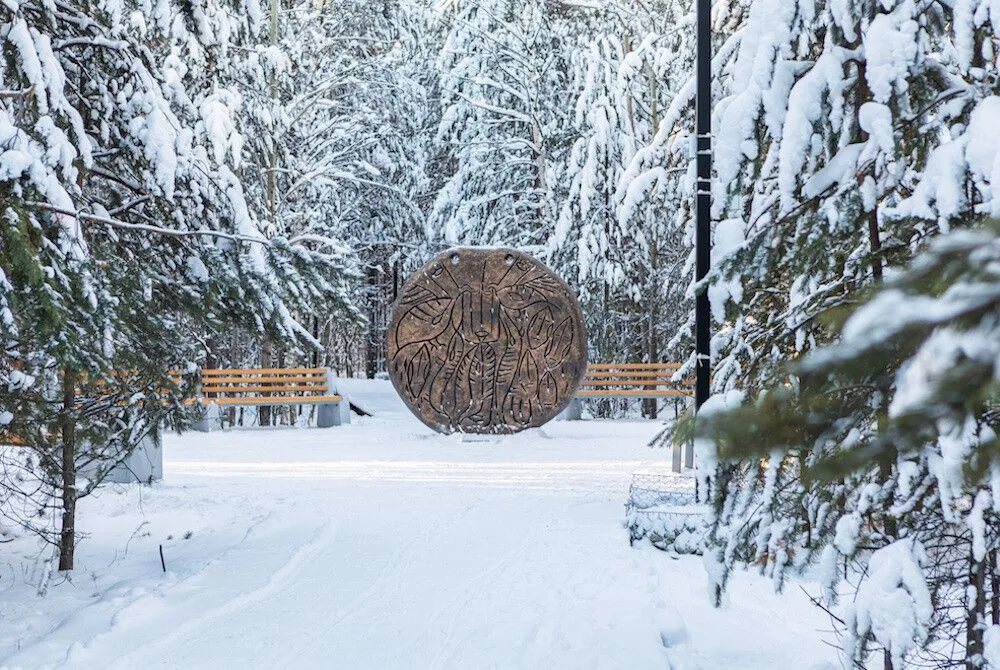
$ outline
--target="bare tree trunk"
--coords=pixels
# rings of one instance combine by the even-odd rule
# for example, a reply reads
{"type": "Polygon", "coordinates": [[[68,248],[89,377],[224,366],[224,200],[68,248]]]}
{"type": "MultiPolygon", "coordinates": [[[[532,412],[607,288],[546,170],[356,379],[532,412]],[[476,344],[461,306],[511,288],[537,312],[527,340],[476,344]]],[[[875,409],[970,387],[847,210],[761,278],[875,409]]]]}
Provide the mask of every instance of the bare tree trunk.
{"type": "Polygon", "coordinates": [[[215,335],[210,335],[206,341],[206,355],[205,368],[212,369],[219,367],[219,356],[217,339],[215,335]]]}
{"type": "Polygon", "coordinates": [[[995,549],[989,552],[989,558],[991,581],[991,621],[994,626],[1000,625],[1000,566],[998,566],[998,550],[995,549]]]}
{"type": "MultiPolygon", "coordinates": [[[[273,129],[271,137],[271,147],[267,177],[267,198],[269,215],[272,225],[276,225],[276,175],[278,164],[277,131],[273,129]]],[[[279,0],[270,0],[269,33],[271,46],[276,46],[278,41],[278,24],[279,0]]],[[[270,77],[270,94],[273,105],[278,100],[277,80],[276,75],[272,73],[270,77]]]]}
{"type": "MultiPolygon", "coordinates": [[[[272,344],[270,338],[266,337],[262,345],[261,352],[261,368],[270,368],[272,365],[272,344]]],[[[258,408],[258,417],[260,426],[267,426],[271,425],[272,419],[271,407],[267,405],[260,405],[258,408]]]]}
{"type": "MultiPolygon", "coordinates": [[[[546,173],[546,156],[544,152],[544,140],[541,127],[536,116],[533,115],[531,128],[532,132],[533,159],[535,168],[534,183],[534,187],[541,192],[547,192],[546,173]]],[[[539,211],[541,214],[541,207],[539,211]]]]}
{"type": "Polygon", "coordinates": [[[366,271],[368,288],[368,317],[365,359],[365,376],[372,380],[378,371],[378,364],[380,340],[378,330],[380,326],[377,302],[382,299],[380,264],[373,258],[366,271]]]}
{"type": "MultiPolygon", "coordinates": [[[[648,285],[653,288],[647,293],[648,309],[647,360],[651,363],[659,362],[659,339],[658,335],[659,303],[657,292],[658,264],[658,255],[657,240],[653,238],[650,250],[650,267],[651,271],[648,285]]],[[[656,419],[658,415],[658,399],[654,397],[645,400],[644,415],[652,419],[656,419]]],[[[654,383],[652,389],[658,388],[654,383]]]]}
{"type": "Polygon", "coordinates": [[[63,370],[62,403],[63,407],[62,426],[61,485],[62,509],[61,528],[59,542],[59,571],[72,570],[74,566],[76,505],[77,501],[76,474],[75,421],[73,415],[78,374],[74,371],[63,370]]]}
{"type": "MultiPolygon", "coordinates": [[[[318,316],[312,316],[312,326],[311,330],[314,338],[318,343],[320,341],[319,322],[318,316]]],[[[319,351],[315,349],[311,352],[310,359],[311,367],[319,367],[319,351]]]]}
{"type": "Polygon", "coordinates": [[[965,670],[980,670],[983,666],[985,648],[984,637],[986,626],[986,595],[985,590],[986,582],[987,560],[977,561],[970,549],[969,566],[969,577],[970,595],[974,596],[974,601],[966,603],[966,635],[965,670]],[[975,593],[970,592],[974,589],[975,593]]]}

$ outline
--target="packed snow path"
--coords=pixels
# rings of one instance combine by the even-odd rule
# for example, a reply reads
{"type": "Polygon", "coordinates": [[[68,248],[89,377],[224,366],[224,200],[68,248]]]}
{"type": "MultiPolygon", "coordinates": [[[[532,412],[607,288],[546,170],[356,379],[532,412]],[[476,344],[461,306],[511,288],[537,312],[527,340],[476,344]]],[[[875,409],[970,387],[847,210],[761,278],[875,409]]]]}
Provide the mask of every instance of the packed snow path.
{"type": "Polygon", "coordinates": [[[31,668],[411,668],[500,669],[656,668],[695,669],[810,668],[829,655],[817,630],[826,624],[798,592],[780,600],[761,579],[740,578],[725,609],[714,610],[706,603],[704,570],[696,558],[675,559],[648,547],[630,548],[621,522],[626,491],[633,470],[667,469],[669,454],[643,447],[656,424],[599,422],[556,423],[538,431],[497,441],[465,443],[430,433],[407,415],[390,411],[343,428],[252,430],[166,438],[166,480],[157,486],[111,488],[84,505],[82,525],[86,534],[72,584],[55,582],[44,600],[33,595],[27,584],[6,585],[7,610],[0,633],[0,666],[31,668]],[[167,573],[161,571],[158,547],[163,544],[167,573]]]}

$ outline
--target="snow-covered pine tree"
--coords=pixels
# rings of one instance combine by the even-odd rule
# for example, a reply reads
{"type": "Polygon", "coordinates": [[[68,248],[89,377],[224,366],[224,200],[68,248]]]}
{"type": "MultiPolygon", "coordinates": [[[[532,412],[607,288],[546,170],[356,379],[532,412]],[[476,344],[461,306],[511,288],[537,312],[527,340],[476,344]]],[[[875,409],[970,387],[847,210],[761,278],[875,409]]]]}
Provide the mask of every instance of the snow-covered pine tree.
{"type": "Polygon", "coordinates": [[[0,7],[0,32],[3,42],[2,153],[3,233],[0,244],[4,291],[1,327],[5,357],[0,370],[0,412],[6,437],[27,445],[21,483],[4,491],[28,496],[3,507],[41,512],[20,518],[59,549],[59,569],[72,569],[76,500],[91,491],[109,467],[164,420],[183,420],[182,389],[174,385],[171,370],[183,370],[201,354],[201,334],[229,323],[279,338],[310,339],[289,305],[293,296],[326,297],[335,304],[341,295],[342,257],[304,243],[263,237],[256,225],[234,172],[208,139],[210,115],[183,82],[196,55],[210,65],[212,49],[229,39],[225,21],[249,13],[215,4],[160,7],[150,14],[137,5],[113,3],[99,6],[26,2],[0,7]],[[89,480],[78,488],[76,469],[84,461],[94,461],[89,480]]]}
{"type": "MultiPolygon", "coordinates": [[[[765,387],[809,393],[817,389],[835,421],[812,427],[822,435],[779,429],[780,421],[754,435],[763,443],[783,446],[766,457],[724,461],[712,490],[718,514],[712,540],[724,573],[738,563],[756,563],[780,585],[788,569],[800,568],[823,556],[824,565],[858,559],[862,567],[901,566],[899,543],[936,523],[962,537],[962,522],[947,509],[957,498],[940,505],[924,467],[889,450],[867,451],[890,416],[895,380],[876,364],[862,383],[826,386],[819,380],[788,373],[784,363],[837,336],[823,315],[856,301],[859,291],[888,277],[887,264],[905,262],[929,239],[951,228],[962,227],[997,208],[993,185],[997,173],[996,20],[985,2],[927,5],[910,0],[819,4],[759,0],[720,6],[716,21],[738,28],[716,53],[722,96],[716,119],[716,231],[734,251],[714,266],[716,332],[715,390],[744,389],[751,399],[765,387]],[[863,455],[866,461],[845,480],[820,481],[813,476],[816,463],[848,458],[849,453],[863,455]],[[875,561],[870,551],[895,546],[896,559],[875,561]],[[942,511],[920,518],[913,509],[942,511]]],[[[889,640],[879,637],[887,667],[901,667],[910,654],[937,654],[941,649],[905,640],[889,640]]],[[[925,558],[913,544],[907,550],[911,567],[929,559],[934,565],[940,544],[925,558]]],[[[913,627],[911,638],[942,639],[933,620],[925,628],[913,627]]],[[[858,623],[856,652],[861,656],[873,630],[858,623]]],[[[916,585],[910,580],[896,583],[924,607],[916,585]]],[[[980,667],[970,651],[966,667],[980,667]]],[[[925,444],[942,444],[933,434],[925,444]]],[[[951,598],[938,592],[938,605],[951,598]]]]}
{"type": "Polygon", "coordinates": [[[907,259],[920,243],[940,230],[967,223],[992,200],[983,158],[965,150],[972,135],[990,118],[994,104],[990,82],[995,73],[993,18],[984,4],[963,2],[951,7],[926,6],[913,0],[859,1],[818,6],[813,3],[758,0],[747,7],[722,5],[716,23],[738,25],[716,55],[722,88],[715,121],[717,134],[715,214],[724,237],[739,240],[738,251],[715,265],[717,314],[731,307],[713,344],[721,354],[715,370],[718,389],[737,383],[752,390],[774,379],[775,364],[827,338],[814,315],[848,301],[854,290],[881,278],[886,262],[907,259]]]}
{"type": "MultiPolygon", "coordinates": [[[[770,488],[800,489],[801,513],[771,522],[771,533],[779,523],[782,543],[775,544],[758,530],[763,546],[745,557],[804,565],[818,553],[828,601],[840,593],[847,609],[843,624],[845,651],[861,663],[872,649],[884,648],[887,666],[993,668],[1000,657],[986,658],[987,641],[1000,633],[995,603],[1000,601],[1000,573],[996,572],[1000,543],[1000,319],[1000,224],[994,223],[984,229],[956,231],[938,239],[845,322],[838,343],[812,352],[791,370],[802,381],[798,388],[776,390],[752,405],[713,416],[708,435],[718,439],[727,458],[767,459],[766,476],[770,488]],[[889,477],[879,466],[890,462],[889,477]]],[[[758,524],[763,515],[747,514],[743,502],[728,504],[723,519],[758,524]]],[[[726,552],[744,553],[739,544],[728,544],[726,552]]]]}

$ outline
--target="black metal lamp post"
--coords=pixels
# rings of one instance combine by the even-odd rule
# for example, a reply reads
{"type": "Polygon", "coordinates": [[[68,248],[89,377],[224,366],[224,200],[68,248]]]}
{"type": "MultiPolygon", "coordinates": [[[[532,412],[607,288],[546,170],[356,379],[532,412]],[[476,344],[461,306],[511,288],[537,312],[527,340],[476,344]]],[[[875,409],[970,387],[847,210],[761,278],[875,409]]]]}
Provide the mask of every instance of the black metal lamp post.
{"type": "MultiPolygon", "coordinates": [[[[711,121],[711,0],[696,0],[697,48],[696,71],[696,168],[697,172],[696,193],[696,280],[700,281],[708,275],[711,262],[711,180],[712,158],[711,121]]],[[[710,307],[707,289],[696,295],[696,382],[695,405],[697,411],[709,397],[711,364],[710,355],[710,307]]],[[[693,449],[685,455],[685,467],[692,468],[694,464],[693,449]]]]}

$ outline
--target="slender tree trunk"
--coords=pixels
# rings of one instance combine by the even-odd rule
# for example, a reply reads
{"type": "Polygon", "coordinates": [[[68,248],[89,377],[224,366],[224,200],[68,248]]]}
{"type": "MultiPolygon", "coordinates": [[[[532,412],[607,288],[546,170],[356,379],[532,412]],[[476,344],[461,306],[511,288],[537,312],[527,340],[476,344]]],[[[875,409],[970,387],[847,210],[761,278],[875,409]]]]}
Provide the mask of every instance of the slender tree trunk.
{"type": "MultiPolygon", "coordinates": [[[[286,425],[287,421],[287,414],[290,410],[289,406],[280,405],[278,406],[273,406],[274,420],[276,425],[286,425]]],[[[282,347],[277,354],[277,362],[276,367],[279,368],[284,369],[287,363],[284,349],[282,347]]]]}
{"type": "MultiPolygon", "coordinates": [[[[266,337],[262,345],[261,352],[261,368],[270,368],[272,365],[272,344],[270,338],[266,337]]],[[[271,407],[267,405],[260,405],[258,408],[258,417],[260,426],[267,426],[271,425],[272,419],[271,407]]]]}
{"type": "Polygon", "coordinates": [[[78,374],[74,371],[64,370],[62,386],[62,406],[63,411],[61,431],[62,450],[61,461],[61,478],[62,510],[61,527],[59,541],[59,571],[73,570],[74,565],[75,537],[75,522],[77,498],[76,481],[76,451],[75,420],[73,415],[78,374]]]}
{"type": "Polygon", "coordinates": [[[645,68],[650,90],[650,104],[651,126],[652,132],[655,134],[659,129],[660,118],[658,104],[658,81],[655,73],[648,60],[646,61],[645,68]]]}
{"type": "Polygon", "coordinates": [[[546,173],[546,156],[544,152],[544,139],[542,134],[542,130],[538,121],[537,116],[533,116],[531,128],[532,133],[533,158],[535,167],[534,186],[541,192],[547,192],[546,173]]]}
{"type": "Polygon", "coordinates": [[[219,361],[220,359],[218,349],[217,337],[213,335],[207,338],[206,343],[206,358],[205,367],[211,369],[219,367],[219,361]]]}
{"type": "MultiPolygon", "coordinates": [[[[647,358],[650,363],[659,362],[659,339],[658,335],[659,303],[657,292],[658,264],[658,254],[657,241],[654,236],[650,250],[650,275],[648,285],[652,287],[648,292],[647,302],[649,310],[648,317],[647,358]]],[[[647,398],[644,414],[652,419],[656,419],[658,415],[658,398],[647,398]]]]}
{"type": "Polygon", "coordinates": [[[866,215],[868,227],[868,233],[872,256],[871,257],[871,263],[874,280],[880,284],[883,280],[883,264],[881,254],[881,248],[882,248],[878,226],[877,209],[874,209],[866,215]]]}
{"type": "MultiPolygon", "coordinates": [[[[319,325],[319,321],[318,317],[314,315],[312,318],[312,326],[311,331],[314,338],[317,342],[320,341],[319,325]]],[[[311,367],[319,367],[319,351],[315,349],[310,354],[311,367]]]]}
{"type": "MultiPolygon", "coordinates": [[[[278,165],[278,147],[277,128],[272,128],[268,170],[267,175],[267,198],[269,218],[273,226],[277,226],[277,188],[276,177],[278,165]]],[[[270,0],[269,7],[269,40],[271,46],[276,46],[278,41],[278,17],[280,0],[270,0]]],[[[271,339],[266,337],[262,347],[261,366],[266,368],[271,366],[271,339]]],[[[261,426],[271,425],[271,406],[258,406],[258,418],[261,426]]],[[[278,100],[277,76],[273,71],[270,75],[270,95],[273,108],[278,100]]]]}
{"type": "MultiPolygon", "coordinates": [[[[871,211],[864,214],[863,218],[867,226],[871,256],[872,277],[876,282],[881,283],[883,279],[883,260],[881,254],[882,247],[878,225],[878,209],[875,205],[871,211]]],[[[860,114],[861,107],[872,99],[872,94],[867,82],[867,63],[858,64],[857,72],[859,85],[859,91],[855,102],[856,114],[860,114]]],[[[855,131],[856,141],[862,141],[860,128],[855,131]]]]}
{"type": "Polygon", "coordinates": [[[991,585],[991,621],[992,625],[996,626],[1000,625],[1000,566],[998,566],[998,550],[995,549],[989,552],[990,577],[991,585]]]}
{"type": "Polygon", "coordinates": [[[966,603],[967,612],[966,617],[966,641],[965,670],[981,670],[983,666],[983,657],[985,650],[984,637],[986,626],[986,595],[985,590],[986,584],[987,560],[977,561],[970,548],[969,567],[969,594],[974,599],[966,603]]]}
{"type": "MultiPolygon", "coordinates": [[[[277,205],[276,182],[276,176],[278,165],[278,154],[277,129],[272,127],[271,142],[267,180],[267,196],[269,216],[272,225],[276,225],[276,209],[277,205]]],[[[278,24],[279,0],[270,0],[269,33],[271,47],[277,46],[278,41],[278,24]]],[[[273,107],[276,103],[278,98],[277,79],[275,72],[270,74],[270,95],[273,107]]]]}
{"type": "Polygon", "coordinates": [[[368,318],[365,359],[365,376],[370,379],[374,378],[378,370],[378,363],[380,339],[378,332],[380,325],[378,309],[378,303],[382,296],[380,277],[380,267],[377,261],[373,259],[366,271],[368,288],[368,318]]]}

